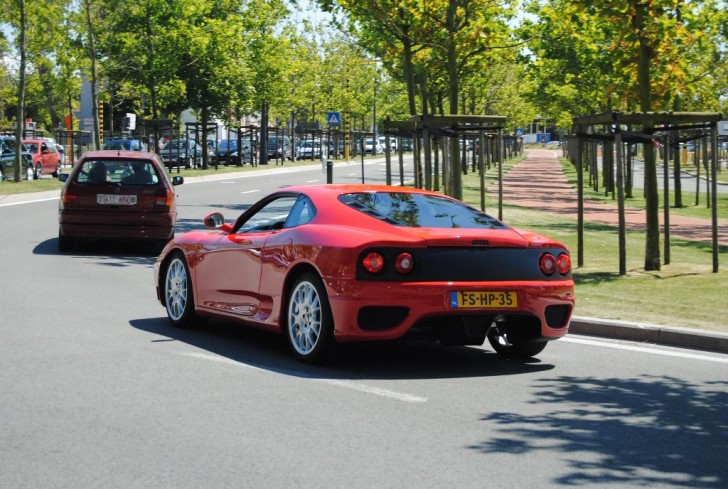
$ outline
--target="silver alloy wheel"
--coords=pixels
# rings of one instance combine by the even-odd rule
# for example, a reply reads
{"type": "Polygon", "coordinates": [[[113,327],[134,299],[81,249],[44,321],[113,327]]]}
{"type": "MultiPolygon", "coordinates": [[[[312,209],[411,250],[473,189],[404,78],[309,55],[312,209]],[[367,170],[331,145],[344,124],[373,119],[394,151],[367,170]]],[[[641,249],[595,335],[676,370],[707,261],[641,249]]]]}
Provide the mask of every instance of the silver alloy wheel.
{"type": "Polygon", "coordinates": [[[293,348],[301,355],[305,356],[309,354],[315,349],[321,333],[322,321],[322,310],[321,301],[317,289],[311,282],[303,281],[293,290],[288,310],[288,330],[293,348]]]}
{"type": "Polygon", "coordinates": [[[167,312],[170,318],[174,321],[180,321],[183,317],[188,300],[188,278],[185,265],[179,257],[172,259],[167,269],[165,284],[165,300],[167,312]]]}

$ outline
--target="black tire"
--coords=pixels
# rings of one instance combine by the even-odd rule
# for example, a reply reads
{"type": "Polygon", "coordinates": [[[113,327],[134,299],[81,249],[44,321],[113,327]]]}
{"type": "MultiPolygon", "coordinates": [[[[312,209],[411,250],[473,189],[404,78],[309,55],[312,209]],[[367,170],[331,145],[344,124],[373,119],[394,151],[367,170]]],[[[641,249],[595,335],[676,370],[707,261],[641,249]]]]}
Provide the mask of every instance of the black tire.
{"type": "Polygon", "coordinates": [[[285,320],[285,333],[293,353],[298,360],[306,363],[317,364],[324,363],[332,357],[336,349],[336,342],[334,336],[334,323],[324,284],[316,274],[308,272],[300,276],[292,286],[288,295],[285,320]]]}
{"type": "Polygon", "coordinates": [[[58,239],[58,245],[59,251],[64,252],[68,252],[72,251],[74,247],[75,241],[73,237],[65,236],[59,234],[58,239]]]}
{"type": "Polygon", "coordinates": [[[33,180],[37,180],[41,177],[42,173],[42,169],[41,165],[36,165],[34,168],[33,176],[33,180]]]}
{"type": "Polygon", "coordinates": [[[507,334],[500,334],[497,329],[491,328],[487,336],[490,344],[495,351],[501,356],[511,359],[524,359],[534,357],[543,351],[546,346],[547,341],[534,341],[510,343],[507,334]]]}
{"type": "Polygon", "coordinates": [[[194,298],[190,274],[184,255],[178,251],[172,255],[164,270],[162,286],[165,306],[169,320],[174,326],[185,329],[195,327],[199,325],[204,321],[195,314],[194,298]]]}

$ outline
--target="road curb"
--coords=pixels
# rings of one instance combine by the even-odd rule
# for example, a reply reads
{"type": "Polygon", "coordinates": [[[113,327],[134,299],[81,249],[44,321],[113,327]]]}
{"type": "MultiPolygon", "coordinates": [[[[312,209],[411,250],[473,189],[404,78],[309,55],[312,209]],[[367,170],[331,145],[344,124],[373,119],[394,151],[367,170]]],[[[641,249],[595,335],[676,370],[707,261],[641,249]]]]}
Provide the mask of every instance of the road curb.
{"type": "Polygon", "coordinates": [[[633,341],[638,342],[648,342],[661,345],[724,353],[728,353],[728,334],[704,330],[670,327],[659,325],[574,316],[571,321],[569,332],[575,334],[633,341]]]}

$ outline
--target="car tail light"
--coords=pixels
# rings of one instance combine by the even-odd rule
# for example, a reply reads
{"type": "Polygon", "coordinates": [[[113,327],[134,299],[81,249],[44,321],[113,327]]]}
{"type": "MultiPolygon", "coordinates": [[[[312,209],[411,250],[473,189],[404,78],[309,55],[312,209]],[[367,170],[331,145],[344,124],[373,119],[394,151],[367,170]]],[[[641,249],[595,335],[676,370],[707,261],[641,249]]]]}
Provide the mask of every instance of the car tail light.
{"type": "Polygon", "coordinates": [[[171,207],[172,203],[173,195],[171,191],[167,189],[163,188],[156,191],[155,198],[155,206],[160,207],[171,207]]]}
{"type": "Polygon", "coordinates": [[[395,262],[395,267],[398,272],[402,274],[406,274],[412,271],[414,264],[414,260],[411,254],[406,252],[402,252],[396,257],[395,262]]]}
{"type": "Polygon", "coordinates": [[[79,197],[77,189],[73,186],[67,186],[63,191],[62,198],[62,202],[65,207],[74,206],[78,206],[79,202],[79,197]]]}
{"type": "Polygon", "coordinates": [[[384,260],[383,256],[379,253],[375,252],[369,252],[364,258],[362,262],[363,265],[366,270],[371,273],[377,273],[381,271],[384,266],[384,260]]]}
{"type": "Polygon", "coordinates": [[[565,275],[569,273],[571,269],[571,261],[569,255],[565,253],[563,253],[558,256],[557,261],[557,269],[561,275],[565,275]]]}
{"type": "Polygon", "coordinates": [[[539,265],[540,269],[543,274],[548,276],[552,275],[555,271],[557,267],[557,261],[555,257],[549,253],[543,253],[539,260],[539,265]]]}

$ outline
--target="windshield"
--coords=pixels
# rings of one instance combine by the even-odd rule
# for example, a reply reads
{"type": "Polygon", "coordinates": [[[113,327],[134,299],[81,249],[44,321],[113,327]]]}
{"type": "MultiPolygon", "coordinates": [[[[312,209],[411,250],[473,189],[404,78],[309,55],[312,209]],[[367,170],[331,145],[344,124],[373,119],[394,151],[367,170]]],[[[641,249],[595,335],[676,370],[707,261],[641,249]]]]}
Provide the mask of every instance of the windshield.
{"type": "Polygon", "coordinates": [[[411,193],[381,192],[364,192],[341,195],[338,199],[344,204],[373,217],[396,226],[438,228],[507,228],[507,226],[496,219],[478,210],[458,201],[441,196],[411,193]]]}

